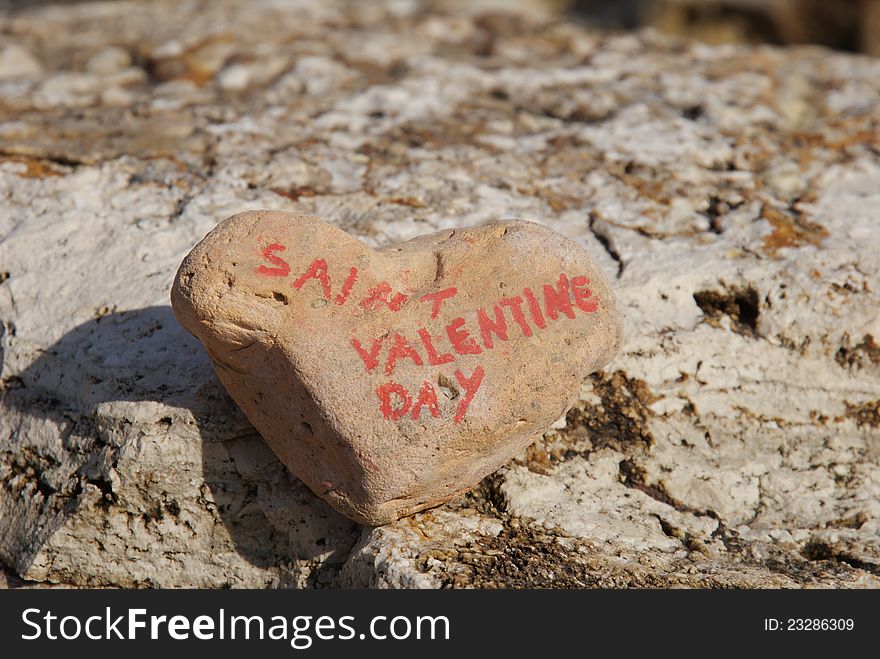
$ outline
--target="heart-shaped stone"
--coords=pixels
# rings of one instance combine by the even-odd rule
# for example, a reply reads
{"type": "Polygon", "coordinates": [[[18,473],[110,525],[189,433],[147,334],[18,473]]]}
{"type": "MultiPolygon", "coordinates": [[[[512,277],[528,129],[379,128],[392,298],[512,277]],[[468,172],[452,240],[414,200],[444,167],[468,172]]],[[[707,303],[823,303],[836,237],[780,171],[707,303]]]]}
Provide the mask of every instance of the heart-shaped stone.
{"type": "Polygon", "coordinates": [[[225,387],[284,464],[322,498],[349,517],[366,524],[382,524],[442,502],[467,489],[518,453],[572,405],[585,376],[608,363],[620,346],[622,327],[614,296],[600,270],[581,246],[541,225],[520,220],[495,222],[472,228],[442,231],[376,250],[315,217],[274,211],[255,211],[237,215],[220,223],[182,262],[170,296],[179,322],[203,342],[225,387]]]}

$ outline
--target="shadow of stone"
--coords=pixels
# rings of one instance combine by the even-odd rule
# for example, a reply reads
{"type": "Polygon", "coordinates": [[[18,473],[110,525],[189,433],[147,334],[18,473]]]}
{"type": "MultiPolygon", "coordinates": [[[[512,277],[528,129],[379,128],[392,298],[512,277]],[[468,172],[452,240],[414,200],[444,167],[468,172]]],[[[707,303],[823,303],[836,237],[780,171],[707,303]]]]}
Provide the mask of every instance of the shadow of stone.
{"type": "MultiPolygon", "coordinates": [[[[212,525],[211,516],[219,518],[234,543],[234,550],[251,565],[284,573],[294,561],[311,562],[310,577],[297,581],[319,586],[321,570],[344,560],[359,535],[359,527],[316,497],[278,461],[222,388],[201,345],[178,324],[169,306],[157,306],[107,314],[73,328],[20,373],[3,370],[0,401],[16,418],[0,426],[0,556],[0,560],[24,575],[41,548],[68,517],[76,514],[85,496],[98,490],[105,526],[112,515],[142,515],[144,525],[154,524],[153,534],[162,543],[169,524],[188,526],[191,534],[212,525]]],[[[289,585],[298,579],[275,577],[274,585],[289,585]]],[[[203,552],[209,556],[222,550],[210,547],[203,552]]],[[[228,585],[254,585],[231,579],[228,585]]],[[[212,569],[230,563],[217,560],[212,569]]]]}

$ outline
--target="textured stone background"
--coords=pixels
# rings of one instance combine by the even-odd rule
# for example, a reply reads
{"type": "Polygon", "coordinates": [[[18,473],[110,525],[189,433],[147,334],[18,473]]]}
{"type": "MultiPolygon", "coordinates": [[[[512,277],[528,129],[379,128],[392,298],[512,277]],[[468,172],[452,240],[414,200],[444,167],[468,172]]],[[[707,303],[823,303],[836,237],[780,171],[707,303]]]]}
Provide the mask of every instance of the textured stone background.
{"type": "Polygon", "coordinates": [[[643,33],[608,37],[559,18],[504,13],[446,13],[427,2],[131,1],[0,12],[0,556],[9,584],[157,586],[880,586],[880,255],[880,60],[816,48],[708,47],[643,33]],[[616,282],[627,324],[624,350],[606,371],[586,380],[579,405],[531,448],[456,502],[382,528],[362,528],[337,515],[286,472],[223,393],[201,348],[172,318],[167,293],[180,259],[223,216],[256,207],[302,210],[326,218],[373,245],[513,215],[541,221],[586,245],[616,282]]]}

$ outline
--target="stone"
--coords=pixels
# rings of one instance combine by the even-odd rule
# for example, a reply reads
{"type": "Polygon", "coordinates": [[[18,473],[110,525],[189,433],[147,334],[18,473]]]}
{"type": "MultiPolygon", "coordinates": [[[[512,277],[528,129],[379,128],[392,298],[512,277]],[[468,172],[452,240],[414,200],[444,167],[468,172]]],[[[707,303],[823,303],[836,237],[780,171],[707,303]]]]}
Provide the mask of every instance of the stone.
{"type": "Polygon", "coordinates": [[[313,216],[273,211],[252,211],[224,220],[183,260],[170,296],[178,320],[206,346],[221,382],[285,465],[338,511],[363,524],[380,525],[454,498],[517,454],[573,405],[584,377],[609,363],[622,341],[622,326],[615,299],[604,275],[580,245],[539,224],[517,220],[438,232],[376,250],[313,216]]]}
{"type": "Polygon", "coordinates": [[[241,63],[234,64],[226,68],[217,75],[217,83],[222,89],[230,91],[240,91],[256,84],[263,84],[277,77],[287,69],[290,63],[288,58],[283,55],[276,55],[266,59],[262,59],[245,64],[241,63]]]}
{"type": "Polygon", "coordinates": [[[40,62],[25,48],[16,44],[10,44],[0,49],[0,80],[23,77],[36,76],[42,72],[43,68],[40,62]]]}
{"type": "Polygon", "coordinates": [[[85,67],[88,72],[100,75],[109,75],[117,73],[130,67],[132,63],[131,55],[127,50],[117,47],[107,47],[92,55],[86,63],[85,67]]]}
{"type": "Polygon", "coordinates": [[[0,82],[0,561],[17,584],[131,587],[834,587],[880,587],[880,263],[875,243],[880,216],[880,60],[816,47],[704,46],[645,32],[606,34],[564,18],[447,12],[436,2],[301,0],[292,12],[277,2],[132,0],[0,8],[8,39],[27,48],[44,72],[0,82]],[[588,249],[612,284],[626,322],[625,339],[612,365],[586,378],[563,428],[553,428],[474,488],[442,505],[376,528],[357,525],[316,496],[280,462],[224,390],[202,345],[176,322],[167,298],[181,260],[221,219],[255,207],[321,216],[372,247],[503,217],[531,217],[588,249]],[[92,74],[99,92],[83,107],[80,93],[60,90],[47,106],[43,85],[59,74],[81,73],[85,58],[112,45],[127,50],[143,76],[129,108],[106,103],[105,77],[92,74]],[[275,54],[290,58],[292,69],[240,92],[222,90],[214,74],[233,63],[258,62],[275,54]],[[229,53],[198,65],[196,52],[228,43],[229,53]]]}

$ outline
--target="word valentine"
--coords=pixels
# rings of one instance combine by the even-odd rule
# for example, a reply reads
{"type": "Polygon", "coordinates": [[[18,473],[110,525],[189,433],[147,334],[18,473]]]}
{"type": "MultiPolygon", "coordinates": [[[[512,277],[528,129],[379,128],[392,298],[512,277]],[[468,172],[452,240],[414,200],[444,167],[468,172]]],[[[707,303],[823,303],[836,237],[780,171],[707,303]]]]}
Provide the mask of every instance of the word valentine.
{"type": "MultiPolygon", "coordinates": [[[[355,305],[366,313],[387,310],[396,314],[411,310],[424,315],[413,335],[387,331],[381,336],[351,336],[350,343],[368,375],[381,373],[388,379],[375,389],[379,411],[385,419],[395,421],[407,418],[418,421],[425,412],[435,419],[441,415],[437,392],[431,379],[425,379],[413,391],[391,378],[397,369],[407,365],[418,367],[436,367],[454,364],[460,357],[467,356],[473,364],[473,356],[498,349],[507,342],[521,337],[528,338],[545,329],[552,323],[565,318],[574,319],[577,313],[594,313],[598,307],[598,300],[589,287],[590,281],[586,276],[569,276],[562,272],[553,281],[534,287],[525,287],[516,294],[499,297],[493,303],[450,318],[458,288],[451,286],[421,295],[394,289],[387,280],[360,287],[358,267],[343,269],[338,290],[334,290],[327,261],[323,258],[316,258],[300,272],[292,272],[291,266],[278,254],[287,248],[279,243],[272,243],[260,251],[265,263],[258,267],[257,273],[267,277],[293,277],[292,288],[319,294],[325,302],[337,305],[355,305]]],[[[457,367],[452,374],[462,392],[453,417],[453,423],[461,423],[486,376],[485,368],[478,364],[468,373],[457,367]]],[[[438,381],[452,383],[452,379],[442,373],[438,381]]]]}

